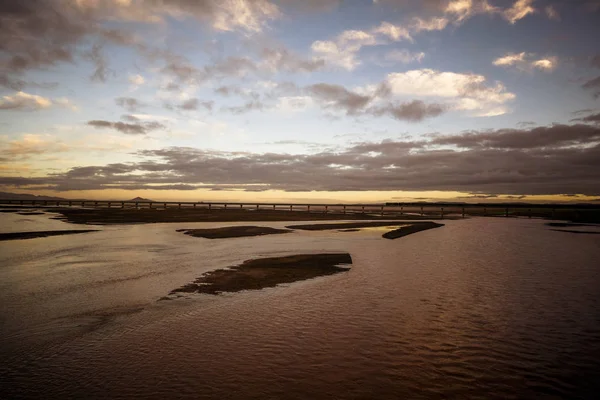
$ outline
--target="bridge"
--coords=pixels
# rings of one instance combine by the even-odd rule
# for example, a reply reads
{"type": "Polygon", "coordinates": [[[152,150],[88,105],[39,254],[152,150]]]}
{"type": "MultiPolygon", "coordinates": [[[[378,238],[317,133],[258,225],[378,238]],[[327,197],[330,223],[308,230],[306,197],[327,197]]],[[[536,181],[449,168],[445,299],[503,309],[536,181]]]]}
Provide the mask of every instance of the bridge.
{"type": "Polygon", "coordinates": [[[304,211],[309,213],[376,214],[381,216],[400,217],[404,215],[418,215],[429,218],[442,218],[450,216],[475,216],[538,217],[576,220],[586,216],[593,215],[597,217],[600,213],[600,205],[588,204],[550,204],[502,203],[479,203],[475,204],[443,202],[432,203],[410,202],[345,204],[307,203],[282,203],[205,201],[195,202],[167,201],[152,201],[88,200],[46,200],[18,199],[0,200],[0,205],[55,208],[56,207],[65,207],[119,209],[195,209],[209,211],[244,210],[304,211]]]}

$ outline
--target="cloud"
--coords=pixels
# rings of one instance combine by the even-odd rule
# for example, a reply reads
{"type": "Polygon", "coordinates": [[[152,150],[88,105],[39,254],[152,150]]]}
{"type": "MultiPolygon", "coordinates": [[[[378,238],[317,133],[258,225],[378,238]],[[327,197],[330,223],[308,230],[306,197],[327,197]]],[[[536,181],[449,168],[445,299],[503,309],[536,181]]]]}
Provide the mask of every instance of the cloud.
{"type": "Polygon", "coordinates": [[[70,149],[68,145],[59,142],[53,137],[49,135],[37,134],[24,134],[21,138],[12,140],[0,140],[0,159],[16,160],[20,160],[38,156],[49,153],[54,153],[67,151],[70,149]]]}
{"type": "Polygon", "coordinates": [[[278,102],[276,106],[277,110],[282,112],[289,113],[301,111],[305,110],[313,105],[314,102],[311,96],[282,96],[277,99],[278,102]]]}
{"type": "Polygon", "coordinates": [[[377,116],[382,115],[388,115],[395,119],[413,122],[418,122],[427,118],[436,117],[447,111],[445,107],[439,104],[427,104],[420,100],[414,100],[410,102],[400,104],[388,103],[387,105],[375,107],[369,111],[377,116]]]}
{"type": "Polygon", "coordinates": [[[265,104],[258,100],[251,100],[240,106],[226,107],[222,110],[230,112],[234,114],[241,114],[252,111],[260,111],[266,108],[265,104]]]}
{"type": "Polygon", "coordinates": [[[21,83],[27,83],[18,77],[29,70],[51,67],[61,63],[75,63],[80,57],[95,64],[91,79],[103,83],[112,72],[102,51],[103,45],[107,43],[133,47],[149,59],[170,57],[168,50],[155,49],[125,30],[120,22],[135,22],[147,24],[164,24],[170,19],[184,20],[191,19],[201,22],[197,26],[208,26],[217,31],[237,31],[247,34],[260,33],[270,21],[281,16],[278,6],[267,0],[110,0],[85,1],[63,0],[0,1],[0,14],[2,18],[0,37],[2,58],[0,62],[0,82],[9,87],[21,89],[21,83]]]}
{"type": "Polygon", "coordinates": [[[378,85],[376,89],[353,91],[339,85],[321,83],[308,86],[303,90],[326,109],[335,113],[342,112],[347,115],[380,117],[385,116],[408,122],[418,122],[427,118],[436,117],[446,111],[446,107],[437,103],[427,104],[420,100],[415,100],[404,102],[389,98],[389,88],[384,84],[378,85]]]}
{"type": "Polygon", "coordinates": [[[512,67],[525,71],[530,71],[534,69],[537,69],[545,71],[552,71],[558,66],[558,57],[550,57],[535,59],[535,54],[522,52],[520,53],[508,53],[503,56],[498,58],[493,61],[493,66],[512,67]]]}
{"type": "Polygon", "coordinates": [[[165,125],[155,121],[152,121],[140,123],[136,123],[114,122],[102,120],[93,120],[86,123],[90,126],[92,126],[98,129],[105,129],[103,128],[113,129],[125,134],[138,135],[143,135],[153,130],[164,129],[165,125]]]}
{"type": "Polygon", "coordinates": [[[595,112],[592,110],[581,110],[574,113],[572,114],[577,115],[585,115],[585,116],[578,118],[573,119],[570,121],[575,122],[582,122],[596,124],[600,124],[600,112],[595,112]]]}
{"type": "Polygon", "coordinates": [[[198,110],[199,106],[209,111],[213,110],[214,102],[212,101],[200,101],[196,98],[191,98],[175,105],[165,104],[166,108],[171,109],[176,108],[180,110],[190,111],[194,110],[198,110]]]}
{"type": "Polygon", "coordinates": [[[181,20],[190,18],[202,22],[208,22],[212,28],[218,31],[234,31],[238,30],[250,33],[262,31],[269,20],[277,19],[281,14],[277,6],[266,0],[167,0],[155,1],[133,0],[104,0],[106,1],[83,2],[77,2],[77,7],[87,13],[91,13],[105,19],[115,19],[123,21],[149,23],[149,24],[164,23],[166,18],[173,18],[181,20]]]}
{"type": "Polygon", "coordinates": [[[556,9],[553,5],[549,5],[545,7],[544,10],[548,18],[553,20],[557,20],[557,21],[561,19],[560,15],[556,9]]]}
{"type": "Polygon", "coordinates": [[[452,106],[458,110],[478,111],[476,115],[485,116],[502,114],[506,112],[505,104],[515,99],[515,95],[507,90],[499,81],[489,85],[484,76],[475,74],[466,74],[450,72],[442,72],[430,69],[423,69],[419,70],[412,70],[405,72],[388,74],[385,83],[393,95],[406,95],[422,97],[434,97],[444,99],[453,99],[452,106]]]}
{"type": "Polygon", "coordinates": [[[143,85],[145,82],[145,78],[142,76],[138,74],[134,74],[136,75],[130,75],[128,80],[130,84],[137,87],[143,85]]]}
{"type": "Polygon", "coordinates": [[[20,91],[10,95],[5,95],[0,100],[0,110],[36,111],[49,108],[53,106],[58,106],[68,108],[75,110],[76,108],[68,99],[64,98],[49,99],[42,96],[30,94],[20,91]]]}
{"type": "Polygon", "coordinates": [[[404,40],[412,41],[409,31],[404,27],[391,24],[383,21],[380,25],[368,31],[354,30],[348,30],[341,33],[332,40],[324,41],[319,40],[312,43],[311,48],[314,55],[319,59],[323,59],[328,64],[336,66],[348,70],[353,70],[362,63],[358,59],[358,54],[362,47],[383,44],[387,42],[396,42],[404,40]]]}
{"type": "Polygon", "coordinates": [[[582,88],[588,90],[592,91],[595,98],[599,98],[600,96],[600,76],[597,77],[592,79],[586,82],[582,85],[582,88]]]}
{"type": "Polygon", "coordinates": [[[342,86],[323,83],[307,86],[307,91],[315,98],[324,103],[326,107],[343,110],[350,115],[357,114],[367,106],[372,99],[370,96],[358,94],[348,90],[342,86]]]}
{"type": "MultiPolygon", "coordinates": [[[[585,82],[582,86],[583,89],[591,91],[595,98],[600,98],[600,76],[589,80],[585,82]]],[[[600,68],[600,53],[590,58],[590,66],[594,68],[600,68]]]]}
{"type": "Polygon", "coordinates": [[[413,53],[407,50],[403,49],[404,50],[393,50],[386,53],[384,57],[385,60],[390,61],[406,64],[414,62],[421,62],[425,56],[425,52],[417,52],[413,53]]]}
{"type": "Polygon", "coordinates": [[[229,152],[183,147],[172,147],[154,150],[145,150],[138,153],[142,160],[133,162],[71,168],[69,171],[36,178],[0,177],[0,185],[7,187],[47,188],[56,190],[170,188],[180,185],[185,188],[222,188],[244,190],[268,189],[292,191],[445,190],[477,193],[518,195],[584,194],[594,196],[600,195],[600,127],[577,124],[506,130],[476,131],[415,141],[402,141],[362,142],[337,151],[328,150],[307,154],[229,152]]]}
{"type": "Polygon", "coordinates": [[[144,104],[135,98],[129,97],[119,97],[115,99],[115,104],[124,108],[128,111],[130,112],[134,112],[138,110],[142,107],[144,106],[144,104]]]}
{"type": "Polygon", "coordinates": [[[504,17],[512,24],[514,24],[521,19],[525,18],[527,15],[535,13],[536,9],[532,5],[535,0],[516,0],[513,5],[513,6],[507,9],[503,13],[504,17]]]}

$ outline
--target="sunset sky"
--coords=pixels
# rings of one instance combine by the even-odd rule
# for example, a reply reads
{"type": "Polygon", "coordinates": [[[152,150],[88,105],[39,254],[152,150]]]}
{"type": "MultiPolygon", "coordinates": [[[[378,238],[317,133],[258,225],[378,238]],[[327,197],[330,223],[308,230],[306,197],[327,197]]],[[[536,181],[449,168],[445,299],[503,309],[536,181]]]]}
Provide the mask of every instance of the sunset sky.
{"type": "Polygon", "coordinates": [[[600,193],[600,0],[279,0],[7,0],[0,3],[0,191],[49,195],[72,198],[124,199],[139,196],[160,200],[362,201],[447,200],[555,200],[598,201],[600,193]]]}

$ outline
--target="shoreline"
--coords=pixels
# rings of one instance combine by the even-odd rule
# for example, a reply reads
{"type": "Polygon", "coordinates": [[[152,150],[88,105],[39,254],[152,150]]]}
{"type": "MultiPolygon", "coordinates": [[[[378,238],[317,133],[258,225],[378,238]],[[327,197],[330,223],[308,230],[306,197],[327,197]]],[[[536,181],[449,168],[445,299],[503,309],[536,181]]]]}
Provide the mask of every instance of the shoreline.
{"type": "MultiPolygon", "coordinates": [[[[399,216],[383,216],[366,213],[349,213],[345,214],[333,212],[323,213],[301,211],[267,210],[233,210],[177,209],[84,209],[56,209],[52,211],[61,215],[53,218],[75,224],[101,225],[124,224],[185,222],[236,222],[253,221],[257,222],[286,221],[317,221],[340,220],[389,220],[399,216]]],[[[402,215],[401,218],[406,221],[437,220],[442,219],[429,216],[402,215]]],[[[447,220],[460,218],[444,217],[447,220]]]]}
{"type": "Polygon", "coordinates": [[[56,236],[76,234],[85,233],[95,232],[99,232],[101,230],[59,230],[55,231],[42,231],[22,232],[18,232],[0,233],[0,241],[4,241],[26,239],[30,239],[47,237],[56,236]]]}

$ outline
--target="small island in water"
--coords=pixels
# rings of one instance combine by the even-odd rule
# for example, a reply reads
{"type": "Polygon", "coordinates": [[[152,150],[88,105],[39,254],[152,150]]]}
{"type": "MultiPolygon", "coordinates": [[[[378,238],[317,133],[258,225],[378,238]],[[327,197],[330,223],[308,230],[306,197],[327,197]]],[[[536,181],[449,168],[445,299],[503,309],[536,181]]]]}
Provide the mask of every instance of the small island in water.
{"type": "Polygon", "coordinates": [[[224,292],[236,292],[244,290],[258,290],[268,287],[273,287],[283,283],[289,283],[347,271],[351,268],[339,266],[352,264],[352,259],[349,253],[327,253],[323,254],[303,254],[279,257],[255,259],[248,260],[237,266],[207,272],[193,282],[174,290],[169,294],[186,293],[201,293],[214,295],[224,292]]]}

